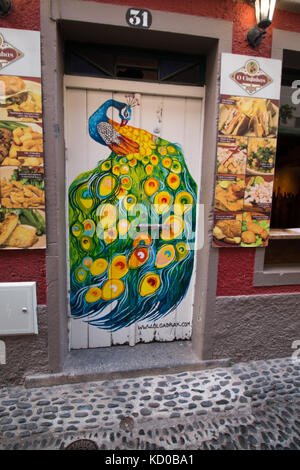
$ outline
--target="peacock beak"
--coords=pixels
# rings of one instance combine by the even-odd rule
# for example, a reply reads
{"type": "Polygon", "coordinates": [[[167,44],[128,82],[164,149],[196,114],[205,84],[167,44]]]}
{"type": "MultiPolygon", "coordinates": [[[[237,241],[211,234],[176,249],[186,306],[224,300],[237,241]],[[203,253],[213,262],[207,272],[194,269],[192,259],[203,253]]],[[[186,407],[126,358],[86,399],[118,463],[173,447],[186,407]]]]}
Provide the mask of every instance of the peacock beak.
{"type": "Polygon", "coordinates": [[[121,123],[120,124],[121,127],[125,126],[126,124],[127,126],[128,120],[122,119],[121,123]]]}

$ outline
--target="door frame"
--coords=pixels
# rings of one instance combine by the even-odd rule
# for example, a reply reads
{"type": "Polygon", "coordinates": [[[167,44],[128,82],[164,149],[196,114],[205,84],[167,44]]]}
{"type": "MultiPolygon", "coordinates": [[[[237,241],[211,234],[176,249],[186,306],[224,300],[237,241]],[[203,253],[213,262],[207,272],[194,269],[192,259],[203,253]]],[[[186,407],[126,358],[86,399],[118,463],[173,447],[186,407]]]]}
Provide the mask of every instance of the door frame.
{"type": "Polygon", "coordinates": [[[108,29],[118,29],[123,39],[132,44],[139,38],[138,44],[142,47],[152,37],[167,38],[166,48],[171,50],[175,43],[189,52],[189,45],[197,44],[200,53],[206,53],[206,100],[205,105],[201,200],[205,207],[205,236],[204,247],[197,255],[197,264],[201,269],[194,309],[192,347],[200,361],[213,359],[214,355],[214,332],[216,293],[218,262],[218,250],[211,247],[211,239],[213,220],[213,191],[215,179],[215,165],[220,64],[220,53],[232,51],[232,22],[218,19],[161,11],[151,10],[153,22],[149,31],[137,31],[126,24],[127,6],[77,0],[44,0],[41,4],[41,26],[44,144],[45,155],[47,235],[48,243],[46,257],[47,281],[47,321],[42,325],[48,332],[49,373],[62,372],[68,353],[67,284],[65,230],[65,160],[63,89],[63,32],[69,33],[69,38],[74,39],[86,28],[88,35],[92,26],[97,32],[97,37],[105,40],[108,29]]]}
{"type": "MultiPolygon", "coordinates": [[[[70,75],[64,75],[64,108],[66,111],[64,115],[64,128],[67,129],[67,93],[68,89],[75,89],[99,91],[107,91],[120,93],[139,93],[146,95],[181,98],[189,98],[201,100],[200,128],[200,136],[199,157],[202,162],[203,156],[203,139],[205,106],[205,86],[190,86],[154,83],[152,82],[89,77],[70,75]]],[[[203,211],[199,211],[197,206],[197,212],[196,231],[195,235],[196,239],[195,243],[196,247],[194,257],[194,265],[191,279],[194,278],[192,311],[191,320],[192,322],[195,312],[195,305],[196,287],[199,282],[198,278],[200,274],[197,268],[197,245],[199,230],[202,221],[203,211]]],[[[69,350],[72,350],[71,346],[72,336],[72,318],[70,313],[69,296],[70,279],[68,274],[68,298],[69,338],[69,350]]],[[[68,230],[66,230],[66,260],[69,273],[69,247],[68,230]]],[[[65,201],[66,227],[68,227],[68,188],[66,184],[66,197],[65,201]]],[[[197,205],[200,201],[202,177],[200,168],[197,196],[197,205]]],[[[130,346],[135,346],[135,331],[131,327],[129,335],[129,342],[130,346]]],[[[66,132],[65,134],[65,161],[69,160],[66,132]]],[[[79,333],[85,329],[78,328],[79,333]]],[[[82,349],[90,349],[89,345],[87,348],[82,347],[82,349]]],[[[188,290],[192,287],[190,285],[188,290]]]]}

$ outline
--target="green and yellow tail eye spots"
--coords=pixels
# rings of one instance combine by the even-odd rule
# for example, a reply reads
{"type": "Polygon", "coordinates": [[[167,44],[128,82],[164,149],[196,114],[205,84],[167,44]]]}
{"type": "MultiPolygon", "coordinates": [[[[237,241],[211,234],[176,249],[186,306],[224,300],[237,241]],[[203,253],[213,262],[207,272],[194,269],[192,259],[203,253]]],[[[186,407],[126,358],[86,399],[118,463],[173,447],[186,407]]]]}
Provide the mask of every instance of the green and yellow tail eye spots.
{"type": "Polygon", "coordinates": [[[125,188],[121,187],[120,187],[118,191],[117,196],[118,199],[123,199],[121,198],[125,197],[128,192],[125,188]]]}
{"type": "Polygon", "coordinates": [[[163,268],[167,266],[174,260],[175,256],[175,249],[173,245],[163,245],[157,253],[156,257],[155,264],[157,268],[163,268]]]}
{"type": "Polygon", "coordinates": [[[152,174],[154,168],[153,165],[149,164],[147,166],[146,164],[145,170],[147,174],[148,175],[152,174]]]}
{"type": "Polygon", "coordinates": [[[111,195],[117,186],[118,185],[117,180],[114,175],[107,175],[102,177],[98,183],[97,188],[97,194],[100,198],[105,197],[111,195]]]}
{"type": "Polygon", "coordinates": [[[122,175],[127,174],[129,173],[130,169],[128,165],[123,165],[122,167],[121,165],[120,171],[122,175]]]}
{"type": "Polygon", "coordinates": [[[86,251],[88,251],[92,249],[93,247],[93,242],[89,237],[85,236],[81,239],[80,243],[82,248],[86,251]]]}
{"type": "Polygon", "coordinates": [[[98,301],[101,297],[101,289],[98,287],[91,287],[87,292],[85,296],[85,298],[86,302],[91,303],[98,301]]]}
{"type": "Polygon", "coordinates": [[[150,160],[151,164],[155,166],[158,165],[159,161],[158,157],[156,155],[152,155],[150,158],[150,160]]]}
{"type": "Polygon", "coordinates": [[[192,196],[189,192],[185,191],[180,191],[176,196],[174,206],[174,213],[177,215],[181,215],[190,211],[193,205],[194,200],[192,196]]]}
{"type": "Polygon", "coordinates": [[[82,228],[81,224],[77,223],[75,223],[72,227],[71,229],[72,233],[75,237],[79,237],[80,236],[82,232],[82,228]]]}
{"type": "Polygon", "coordinates": [[[181,164],[179,161],[180,160],[173,159],[171,166],[171,172],[172,172],[176,174],[182,173],[181,172],[182,169],[181,164]]]}
{"type": "Polygon", "coordinates": [[[150,234],[144,232],[140,232],[136,237],[133,242],[133,247],[135,247],[139,245],[139,244],[147,246],[151,245],[152,241],[150,234]]]}
{"type": "Polygon", "coordinates": [[[111,243],[117,239],[118,235],[116,228],[113,228],[113,227],[105,231],[103,236],[104,240],[107,245],[111,243]]]}
{"type": "Polygon", "coordinates": [[[144,184],[144,190],[146,194],[150,197],[155,193],[158,191],[160,185],[158,180],[156,178],[152,177],[148,179],[147,179],[144,184]]]}
{"type": "Polygon", "coordinates": [[[137,163],[137,159],[135,158],[133,158],[129,161],[129,165],[132,167],[136,166],[137,163]]]}
{"type": "Polygon", "coordinates": [[[120,166],[118,165],[114,165],[112,169],[113,174],[117,176],[121,175],[120,174],[120,166]]]}
{"type": "Polygon", "coordinates": [[[142,156],[142,162],[145,166],[146,165],[149,163],[149,157],[148,156],[144,156],[143,158],[142,156]]]}
{"type": "Polygon", "coordinates": [[[92,219],[88,219],[83,222],[83,227],[84,233],[85,235],[90,237],[94,234],[96,227],[95,228],[95,224],[92,219]]]}
{"type": "Polygon", "coordinates": [[[127,274],[128,270],[127,262],[126,260],[126,256],[124,255],[118,255],[113,258],[113,259],[109,268],[109,278],[112,279],[119,279],[123,277],[127,274]]]}
{"type": "Polygon", "coordinates": [[[93,276],[97,276],[102,274],[106,271],[108,266],[108,262],[103,258],[99,258],[95,260],[90,267],[90,272],[93,276]]]}
{"type": "Polygon", "coordinates": [[[188,255],[189,251],[189,246],[184,242],[180,242],[176,244],[176,255],[178,260],[180,261],[186,257],[188,255]]]}
{"type": "Polygon", "coordinates": [[[111,163],[110,161],[106,161],[102,163],[101,166],[101,170],[103,171],[107,171],[111,169],[111,163]]]}
{"type": "Polygon", "coordinates": [[[118,214],[117,208],[114,205],[110,204],[103,204],[98,207],[96,215],[99,217],[99,221],[103,229],[107,229],[116,225],[118,214]]]}
{"type": "Polygon", "coordinates": [[[137,200],[136,196],[132,194],[128,194],[124,199],[123,204],[124,204],[124,208],[128,211],[133,208],[137,201],[137,200]]]}
{"type": "Polygon", "coordinates": [[[75,279],[79,282],[82,283],[86,280],[88,274],[87,270],[81,267],[78,267],[74,272],[75,279]]]}
{"type": "Polygon", "coordinates": [[[119,279],[109,279],[102,287],[102,298],[107,301],[112,300],[120,296],[123,292],[125,288],[123,281],[119,279]]]}
{"type": "Polygon", "coordinates": [[[161,282],[159,276],[155,273],[147,273],[141,280],[139,286],[139,292],[142,297],[147,296],[149,296],[155,293],[159,288],[161,284],[161,282]]]}
{"type": "Polygon", "coordinates": [[[182,233],[184,229],[184,222],[182,218],[178,216],[174,215],[170,215],[172,216],[167,217],[163,223],[166,227],[162,229],[161,236],[162,239],[166,241],[172,240],[180,236],[182,233]]]}
{"type": "Polygon", "coordinates": [[[128,264],[130,269],[136,269],[140,267],[146,263],[149,257],[149,253],[148,248],[143,247],[139,247],[134,250],[130,256],[128,264]]]}
{"type": "Polygon", "coordinates": [[[180,184],[180,178],[177,174],[173,173],[170,173],[167,178],[167,183],[170,188],[174,190],[178,189],[178,188],[180,184]]]}
{"type": "Polygon", "coordinates": [[[120,178],[120,181],[121,187],[127,190],[131,189],[132,184],[131,180],[129,176],[124,176],[120,178]]]}
{"type": "Polygon", "coordinates": [[[167,150],[166,147],[161,146],[161,147],[158,148],[158,153],[159,151],[160,155],[165,156],[167,154],[167,150]]]}
{"type": "Polygon", "coordinates": [[[86,269],[90,269],[91,266],[93,262],[92,258],[88,257],[86,257],[85,259],[84,257],[82,264],[83,262],[83,264],[86,269]]]}
{"type": "Polygon", "coordinates": [[[172,163],[172,159],[170,157],[166,157],[162,159],[162,162],[161,162],[164,167],[168,169],[171,167],[172,163]]]}
{"type": "Polygon", "coordinates": [[[175,155],[177,154],[177,150],[176,147],[175,147],[172,145],[168,145],[167,147],[167,151],[169,155],[175,155]]]}
{"type": "Polygon", "coordinates": [[[78,190],[76,195],[76,199],[81,209],[83,209],[85,211],[91,208],[93,204],[93,200],[90,193],[89,189],[87,185],[82,185],[78,190]]]}
{"type": "Polygon", "coordinates": [[[126,219],[120,219],[117,226],[119,234],[121,237],[125,235],[126,235],[129,230],[130,226],[130,222],[126,219]]]}
{"type": "Polygon", "coordinates": [[[173,202],[173,198],[171,194],[166,191],[162,191],[158,193],[157,193],[154,199],[154,207],[155,211],[159,214],[161,214],[168,211],[170,208],[173,202]]]}

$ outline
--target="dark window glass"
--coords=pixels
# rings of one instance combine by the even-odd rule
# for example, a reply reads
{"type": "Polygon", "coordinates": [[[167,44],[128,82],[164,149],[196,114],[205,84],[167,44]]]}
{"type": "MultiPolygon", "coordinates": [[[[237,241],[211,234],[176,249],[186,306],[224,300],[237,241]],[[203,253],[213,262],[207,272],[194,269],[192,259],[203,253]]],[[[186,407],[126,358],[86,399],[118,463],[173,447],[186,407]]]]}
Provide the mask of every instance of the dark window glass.
{"type": "Polygon", "coordinates": [[[97,77],[118,78],[180,84],[194,85],[203,86],[205,73],[205,57],[186,54],[185,55],[156,51],[126,48],[104,45],[86,44],[71,42],[67,42],[65,46],[65,74],[81,75],[97,77]]]}
{"type": "Polygon", "coordinates": [[[80,75],[96,77],[108,77],[110,76],[98,67],[83,59],[77,55],[75,54],[70,54],[68,58],[69,62],[68,66],[71,71],[72,69],[72,73],[76,75],[80,75]]]}

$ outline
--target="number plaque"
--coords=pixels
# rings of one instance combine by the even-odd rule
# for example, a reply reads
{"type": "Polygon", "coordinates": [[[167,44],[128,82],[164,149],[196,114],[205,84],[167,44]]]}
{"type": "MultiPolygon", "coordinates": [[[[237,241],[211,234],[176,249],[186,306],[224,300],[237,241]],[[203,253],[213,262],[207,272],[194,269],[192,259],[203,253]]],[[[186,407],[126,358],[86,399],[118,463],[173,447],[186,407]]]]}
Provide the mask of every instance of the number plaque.
{"type": "Polygon", "coordinates": [[[151,26],[152,22],[152,16],[150,11],[143,9],[131,8],[127,10],[126,15],[126,20],[128,25],[132,27],[138,28],[142,28],[147,29],[151,26]]]}

